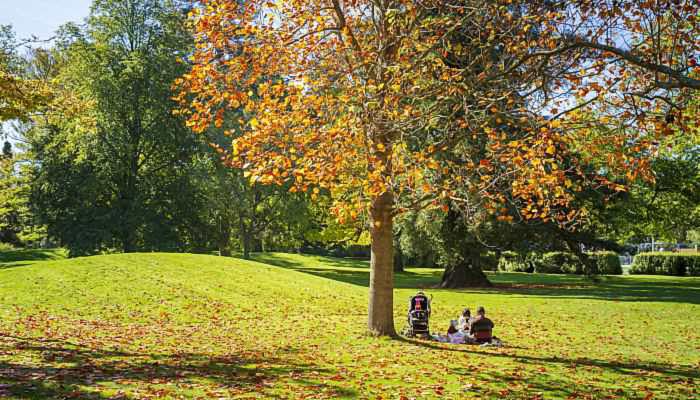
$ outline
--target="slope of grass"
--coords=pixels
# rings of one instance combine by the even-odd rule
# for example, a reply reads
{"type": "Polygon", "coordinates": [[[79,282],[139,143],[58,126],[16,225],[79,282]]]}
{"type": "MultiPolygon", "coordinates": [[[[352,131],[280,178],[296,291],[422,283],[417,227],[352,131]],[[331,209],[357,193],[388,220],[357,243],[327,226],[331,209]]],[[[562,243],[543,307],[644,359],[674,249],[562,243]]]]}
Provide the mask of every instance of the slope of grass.
{"type": "MultiPolygon", "coordinates": [[[[498,274],[490,276],[498,286],[488,290],[426,290],[434,296],[433,330],[443,330],[463,307],[484,305],[497,326],[495,333],[509,345],[501,349],[450,345],[424,341],[375,339],[363,336],[367,303],[368,268],[365,262],[284,254],[264,254],[251,261],[200,255],[152,254],[102,256],[52,261],[29,261],[20,268],[0,268],[0,397],[7,398],[312,398],[627,398],[692,398],[698,395],[700,356],[700,279],[633,276],[607,278],[597,286],[579,277],[546,275],[498,274]]],[[[398,327],[404,323],[406,299],[420,287],[429,287],[439,280],[440,270],[414,269],[397,275],[395,316],[398,327]]]]}

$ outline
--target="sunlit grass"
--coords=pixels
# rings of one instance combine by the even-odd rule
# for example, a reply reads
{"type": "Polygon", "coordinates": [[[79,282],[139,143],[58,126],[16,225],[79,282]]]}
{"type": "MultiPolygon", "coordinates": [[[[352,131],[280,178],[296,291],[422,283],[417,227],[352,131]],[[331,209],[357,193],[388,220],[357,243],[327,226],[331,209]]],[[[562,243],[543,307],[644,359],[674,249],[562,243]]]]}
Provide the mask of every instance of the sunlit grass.
{"type": "Polygon", "coordinates": [[[496,287],[488,290],[435,290],[441,271],[433,269],[410,269],[396,276],[395,317],[397,328],[404,326],[406,300],[420,287],[434,296],[433,330],[442,332],[463,307],[485,306],[496,325],[496,334],[508,344],[503,348],[482,348],[403,340],[374,339],[364,336],[369,266],[363,261],[274,253],[254,256],[258,262],[202,255],[152,254],[113,255],[53,261],[14,261],[0,269],[0,397],[19,398],[235,398],[402,398],[567,398],[643,398],[652,392],[655,398],[691,398],[696,395],[700,362],[700,279],[634,276],[605,277],[599,285],[577,276],[518,274],[489,274],[496,287]]]}

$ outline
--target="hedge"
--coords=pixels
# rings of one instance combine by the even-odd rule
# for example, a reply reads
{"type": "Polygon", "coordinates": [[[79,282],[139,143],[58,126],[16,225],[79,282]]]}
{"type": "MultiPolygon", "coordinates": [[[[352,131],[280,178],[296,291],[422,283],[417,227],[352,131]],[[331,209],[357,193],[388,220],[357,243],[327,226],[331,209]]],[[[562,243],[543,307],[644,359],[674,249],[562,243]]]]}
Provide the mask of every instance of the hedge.
{"type": "Polygon", "coordinates": [[[576,255],[572,253],[557,251],[559,252],[550,252],[542,254],[535,262],[535,272],[542,273],[547,273],[560,274],[564,273],[571,274],[581,274],[583,271],[583,265],[576,255]]]}
{"type": "Polygon", "coordinates": [[[667,275],[678,276],[683,276],[687,275],[696,276],[700,276],[700,254],[675,253],[669,252],[652,252],[648,253],[643,253],[636,255],[630,269],[631,274],[667,275]]]}
{"type": "Polygon", "coordinates": [[[593,262],[595,270],[594,272],[598,274],[609,275],[620,275],[623,273],[620,259],[617,253],[610,251],[599,251],[601,252],[589,253],[588,256],[593,262]]]}
{"type": "MultiPolygon", "coordinates": [[[[559,251],[540,254],[534,252],[525,254],[508,251],[503,252],[498,264],[499,271],[516,272],[531,272],[561,274],[583,274],[585,270],[585,266],[575,253],[559,251]]],[[[622,274],[622,267],[618,256],[615,252],[603,251],[605,252],[586,253],[591,261],[591,274],[619,275],[622,274]]]]}

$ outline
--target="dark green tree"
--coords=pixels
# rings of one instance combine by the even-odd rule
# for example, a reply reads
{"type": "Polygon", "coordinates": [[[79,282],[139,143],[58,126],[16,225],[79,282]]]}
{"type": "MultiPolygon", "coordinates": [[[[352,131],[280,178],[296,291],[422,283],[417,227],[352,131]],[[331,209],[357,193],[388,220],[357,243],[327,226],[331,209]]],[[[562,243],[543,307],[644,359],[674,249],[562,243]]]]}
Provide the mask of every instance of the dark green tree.
{"type": "Polygon", "coordinates": [[[184,23],[185,12],[182,7],[170,0],[96,0],[84,29],[67,26],[54,53],[56,89],[63,94],[42,117],[35,118],[35,124],[28,134],[36,161],[35,167],[34,204],[38,213],[48,225],[50,233],[76,253],[91,253],[107,247],[129,252],[141,249],[176,249],[189,246],[187,228],[197,216],[193,211],[195,192],[188,174],[197,143],[181,119],[172,115],[171,84],[186,69],[179,60],[186,56],[193,43],[184,23]]]}

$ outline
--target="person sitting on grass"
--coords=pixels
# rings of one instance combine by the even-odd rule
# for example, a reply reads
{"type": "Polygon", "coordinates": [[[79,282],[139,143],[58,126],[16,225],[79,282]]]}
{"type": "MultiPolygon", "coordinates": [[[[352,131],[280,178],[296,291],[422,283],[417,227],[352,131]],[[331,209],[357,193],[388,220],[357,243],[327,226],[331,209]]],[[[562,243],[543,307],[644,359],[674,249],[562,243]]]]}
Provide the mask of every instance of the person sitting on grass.
{"type": "Polygon", "coordinates": [[[469,334],[470,332],[470,325],[473,319],[471,316],[471,312],[469,308],[465,308],[462,313],[462,314],[459,319],[458,325],[459,329],[462,333],[469,334]]]}
{"type": "Polygon", "coordinates": [[[480,344],[485,343],[491,343],[493,337],[492,332],[495,325],[490,319],[485,316],[485,308],[481,305],[477,310],[477,315],[472,321],[470,325],[470,331],[473,338],[475,342],[480,344]]]}
{"type": "Polygon", "coordinates": [[[457,320],[451,320],[450,325],[447,332],[447,337],[450,343],[455,344],[461,344],[465,343],[465,334],[457,329],[457,320]]]}

